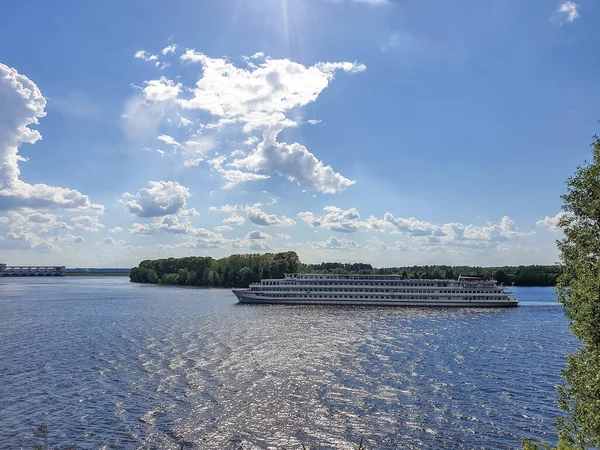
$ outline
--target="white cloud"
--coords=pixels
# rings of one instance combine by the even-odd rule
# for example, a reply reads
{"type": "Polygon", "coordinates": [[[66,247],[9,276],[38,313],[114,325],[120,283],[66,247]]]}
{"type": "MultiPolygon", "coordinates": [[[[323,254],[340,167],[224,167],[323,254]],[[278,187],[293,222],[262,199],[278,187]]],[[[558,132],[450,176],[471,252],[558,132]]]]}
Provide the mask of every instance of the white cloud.
{"type": "Polygon", "coordinates": [[[274,214],[268,214],[258,208],[253,208],[248,211],[247,216],[249,221],[256,225],[263,226],[291,226],[297,224],[294,220],[285,216],[278,217],[274,214]]]}
{"type": "Polygon", "coordinates": [[[271,177],[267,175],[258,174],[243,172],[239,170],[222,170],[221,172],[224,178],[227,182],[223,185],[223,189],[231,189],[239,184],[243,182],[254,181],[269,179],[271,177]]]}
{"type": "Polygon", "coordinates": [[[114,245],[112,246],[121,245],[125,245],[126,243],[125,241],[121,240],[115,240],[114,238],[110,237],[104,237],[100,242],[101,244],[108,245],[114,245]]]}
{"type": "Polygon", "coordinates": [[[257,240],[271,239],[273,237],[267,233],[263,232],[259,230],[253,230],[246,235],[246,239],[257,240]]]}
{"type": "Polygon", "coordinates": [[[165,102],[176,99],[180,92],[182,87],[182,83],[177,83],[163,76],[160,79],[147,81],[145,83],[146,86],[143,89],[144,99],[150,102],[165,102]]]}
{"type": "Polygon", "coordinates": [[[388,245],[382,240],[375,236],[371,236],[367,241],[368,245],[368,249],[379,251],[398,251],[403,252],[412,250],[412,248],[405,243],[400,241],[395,241],[393,245],[388,245]]]}
{"type": "Polygon", "coordinates": [[[290,240],[291,238],[292,237],[288,234],[282,233],[277,233],[277,236],[281,239],[286,240],[290,240]]]}
{"type": "Polygon", "coordinates": [[[207,229],[194,227],[191,222],[190,215],[184,213],[179,215],[174,214],[153,218],[152,223],[134,223],[129,230],[130,234],[152,235],[169,234],[186,236],[195,238],[218,239],[223,239],[223,236],[207,229]]]}
{"type": "Polygon", "coordinates": [[[394,226],[396,232],[403,233],[414,236],[443,235],[444,233],[439,226],[429,223],[421,221],[413,217],[409,218],[396,218],[390,213],[386,213],[384,216],[384,220],[394,226]]]}
{"type": "Polygon", "coordinates": [[[179,147],[182,145],[178,142],[172,137],[171,136],[162,134],[157,137],[157,139],[168,145],[170,145],[175,147],[179,147]]]}
{"type": "Polygon", "coordinates": [[[222,232],[235,230],[234,229],[234,228],[230,226],[226,225],[221,225],[219,226],[213,227],[213,230],[220,233],[222,232]]]}
{"type": "MultiPolygon", "coordinates": [[[[248,134],[265,130],[263,142],[246,158],[232,153],[233,163],[212,167],[225,178],[224,189],[230,189],[243,182],[269,179],[271,172],[283,176],[305,188],[327,193],[340,192],[355,183],[323,163],[301,144],[277,143],[276,139],[283,127],[295,126],[299,123],[286,117],[286,113],[315,101],[340,71],[352,74],[366,70],[366,65],[355,62],[320,62],[312,66],[307,66],[285,59],[273,59],[259,52],[244,59],[256,61],[247,67],[239,67],[224,58],[213,58],[188,48],[180,57],[182,63],[201,64],[201,75],[193,88],[189,89],[163,76],[159,79],[145,81],[141,93],[126,103],[122,121],[123,132],[132,140],[148,139],[149,134],[155,134],[163,120],[179,128],[179,132],[195,132],[193,136],[161,134],[163,138],[172,137],[166,143],[175,147],[184,158],[186,166],[194,166],[205,160],[215,147],[215,135],[235,127],[248,134]],[[180,128],[197,122],[198,127],[180,128]]],[[[248,136],[244,145],[253,146],[258,142],[256,136],[248,136]]]]}
{"type": "Polygon", "coordinates": [[[354,241],[335,237],[336,236],[332,236],[324,241],[317,242],[313,242],[312,245],[313,247],[318,249],[337,250],[351,250],[356,249],[362,247],[354,241]]]}
{"type": "Polygon", "coordinates": [[[98,232],[106,226],[100,222],[98,216],[81,215],[83,216],[79,216],[71,218],[71,222],[73,222],[76,229],[77,228],[82,229],[89,232],[98,232]]]}
{"type": "Polygon", "coordinates": [[[257,67],[252,70],[237,67],[225,59],[209,57],[201,53],[188,49],[181,57],[182,61],[202,64],[203,75],[196,84],[193,98],[180,101],[181,106],[187,109],[201,109],[221,118],[239,120],[244,123],[250,121],[249,114],[263,114],[271,116],[284,113],[294,108],[304,106],[314,101],[334,77],[335,72],[339,70],[351,73],[362,72],[366,67],[362,64],[348,62],[328,63],[319,63],[309,68],[286,59],[275,59],[267,58],[257,67]]]}
{"type": "Polygon", "coordinates": [[[207,162],[213,167],[213,169],[220,173],[227,182],[223,185],[223,189],[231,189],[237,185],[244,182],[263,180],[271,178],[267,175],[243,172],[236,169],[226,169],[221,166],[226,159],[224,156],[220,156],[207,162]]]}
{"type": "Polygon", "coordinates": [[[559,231],[562,229],[559,225],[560,221],[567,216],[567,212],[560,212],[553,217],[547,216],[543,219],[537,221],[535,226],[546,228],[551,231],[559,231]]]}
{"type": "Polygon", "coordinates": [[[29,184],[19,179],[20,175],[19,163],[27,160],[18,154],[19,146],[23,143],[33,144],[42,138],[41,134],[36,130],[31,129],[30,125],[37,125],[40,119],[46,115],[45,110],[46,100],[35,83],[15,69],[0,63],[0,122],[0,210],[37,209],[63,208],[104,212],[104,206],[91,203],[88,197],[75,190],[43,184],[29,184]]]}
{"type": "Polygon", "coordinates": [[[67,244],[74,243],[81,243],[84,241],[83,237],[74,235],[70,233],[76,227],[58,219],[60,217],[53,214],[43,214],[39,213],[23,214],[18,212],[10,211],[4,216],[0,216],[0,248],[5,249],[15,249],[20,250],[32,249],[44,252],[49,252],[60,253],[71,249],[67,244]]]}
{"type": "Polygon", "coordinates": [[[262,210],[263,206],[271,206],[277,202],[276,199],[272,199],[267,205],[263,205],[262,203],[256,203],[252,205],[230,205],[228,204],[217,207],[213,206],[209,207],[209,211],[229,213],[234,213],[231,217],[224,219],[223,223],[239,225],[244,224],[247,218],[251,223],[260,226],[291,226],[297,224],[294,220],[284,215],[279,217],[275,214],[271,214],[267,213],[262,210]],[[238,213],[246,214],[246,218],[244,217],[238,213]]]}
{"type": "Polygon", "coordinates": [[[223,219],[223,224],[241,225],[246,222],[244,217],[237,214],[233,214],[233,215],[227,218],[223,219]]]}
{"type": "MultiPolygon", "coordinates": [[[[352,233],[360,231],[367,232],[383,232],[391,230],[391,234],[401,234],[411,237],[414,242],[423,246],[443,245],[456,247],[460,246],[475,248],[489,247],[497,248],[500,242],[514,239],[535,233],[521,232],[510,218],[505,216],[497,223],[489,223],[485,226],[467,225],[459,223],[448,223],[439,225],[419,220],[413,217],[408,218],[396,217],[389,212],[385,213],[383,219],[371,215],[368,219],[362,220],[356,207],[346,210],[333,206],[325,206],[323,215],[317,216],[308,211],[301,212],[297,215],[306,223],[313,228],[325,228],[335,232],[352,233]]],[[[385,245],[391,249],[405,250],[398,241],[396,247],[385,245]]]]}
{"type": "Polygon", "coordinates": [[[578,5],[573,1],[565,1],[559,6],[558,12],[564,16],[567,22],[572,22],[580,16],[577,9],[578,5]]]}
{"type": "Polygon", "coordinates": [[[325,214],[321,216],[316,216],[311,212],[302,212],[298,214],[301,219],[313,228],[323,227],[335,232],[351,233],[359,231],[384,231],[391,226],[385,221],[371,216],[366,220],[361,220],[360,214],[356,208],[351,208],[346,210],[333,206],[326,206],[324,209],[325,214]]]}
{"type": "Polygon", "coordinates": [[[183,144],[182,153],[185,158],[184,166],[197,166],[201,162],[205,160],[208,154],[210,154],[214,149],[216,145],[214,138],[200,134],[197,134],[189,139],[183,144]]]}
{"type": "Polygon", "coordinates": [[[144,81],[145,87],[141,88],[141,92],[130,99],[125,103],[123,113],[121,117],[121,128],[126,137],[132,141],[143,141],[156,136],[156,131],[163,120],[165,120],[175,105],[175,100],[179,94],[182,88],[182,84],[173,81],[163,76],[157,80],[144,81]]]}
{"type": "Polygon", "coordinates": [[[277,137],[283,128],[279,123],[268,128],[263,135],[263,141],[247,157],[236,160],[231,164],[235,167],[240,167],[255,171],[262,171],[273,172],[279,175],[287,177],[290,181],[296,182],[299,186],[324,193],[336,193],[344,190],[356,182],[349,179],[334,171],[330,165],[326,166],[303,146],[297,143],[290,144],[277,142],[277,137]]]}
{"type": "Polygon", "coordinates": [[[162,49],[161,53],[164,55],[171,54],[169,53],[174,53],[177,47],[177,45],[176,44],[172,44],[162,49]]]}
{"type": "Polygon", "coordinates": [[[159,56],[151,54],[148,52],[144,50],[139,50],[134,54],[134,58],[141,59],[148,62],[151,61],[157,61],[159,56]]]}
{"type": "Polygon", "coordinates": [[[443,236],[442,240],[446,241],[450,240],[456,243],[474,241],[484,241],[493,242],[504,241],[520,237],[531,233],[520,232],[513,221],[508,216],[504,216],[498,224],[490,223],[485,226],[466,225],[458,223],[452,223],[444,224],[441,228],[443,234],[435,233],[436,236],[443,236]]]}
{"type": "Polygon", "coordinates": [[[261,203],[256,203],[252,205],[242,205],[244,204],[236,205],[232,205],[228,204],[222,205],[218,207],[214,206],[209,207],[209,211],[216,211],[228,213],[237,212],[246,212],[251,209],[260,208],[264,205],[261,203]]]}
{"type": "MultiPolygon", "coordinates": [[[[254,136],[250,136],[244,141],[244,145],[252,147],[256,145],[260,140],[258,137],[254,136]]],[[[232,153],[231,156],[237,156],[232,153]]],[[[244,152],[239,151],[242,153],[244,152]]]]}
{"type": "Polygon", "coordinates": [[[119,226],[116,226],[116,227],[109,229],[109,233],[118,233],[123,232],[123,228],[119,226]]]}
{"type": "Polygon", "coordinates": [[[177,214],[186,209],[186,199],[190,196],[189,189],[181,185],[177,182],[167,181],[149,181],[150,188],[142,188],[135,194],[124,193],[122,199],[126,208],[130,214],[140,217],[156,217],[177,214]]]}
{"type": "Polygon", "coordinates": [[[150,235],[155,234],[155,230],[153,230],[149,224],[133,223],[130,229],[129,228],[129,233],[133,234],[150,235]]]}

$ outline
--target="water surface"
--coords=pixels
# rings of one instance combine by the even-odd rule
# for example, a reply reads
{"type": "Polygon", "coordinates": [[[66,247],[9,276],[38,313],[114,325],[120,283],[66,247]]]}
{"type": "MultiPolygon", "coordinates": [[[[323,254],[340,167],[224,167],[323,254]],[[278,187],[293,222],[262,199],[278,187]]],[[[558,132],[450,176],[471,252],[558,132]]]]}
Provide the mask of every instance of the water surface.
{"type": "Polygon", "coordinates": [[[255,305],[239,305],[229,290],[164,287],[134,284],[121,277],[69,277],[49,279],[0,279],[0,449],[29,448],[39,441],[31,432],[38,423],[48,424],[52,446],[72,444],[79,449],[179,448],[181,441],[196,449],[233,449],[300,448],[301,442],[313,449],[345,449],[358,442],[362,434],[369,449],[494,449],[519,448],[519,436],[553,440],[557,411],[555,386],[559,383],[565,354],[577,348],[552,288],[514,288],[521,307],[508,309],[432,309],[255,305]]]}

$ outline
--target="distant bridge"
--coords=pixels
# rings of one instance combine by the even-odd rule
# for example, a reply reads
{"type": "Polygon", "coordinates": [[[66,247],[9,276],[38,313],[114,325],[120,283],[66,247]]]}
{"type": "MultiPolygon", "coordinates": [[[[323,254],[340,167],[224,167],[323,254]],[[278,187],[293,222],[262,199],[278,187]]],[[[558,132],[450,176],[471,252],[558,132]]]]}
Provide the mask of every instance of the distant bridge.
{"type": "Polygon", "coordinates": [[[0,263],[0,277],[37,276],[65,276],[65,266],[9,266],[9,265],[0,263]]]}

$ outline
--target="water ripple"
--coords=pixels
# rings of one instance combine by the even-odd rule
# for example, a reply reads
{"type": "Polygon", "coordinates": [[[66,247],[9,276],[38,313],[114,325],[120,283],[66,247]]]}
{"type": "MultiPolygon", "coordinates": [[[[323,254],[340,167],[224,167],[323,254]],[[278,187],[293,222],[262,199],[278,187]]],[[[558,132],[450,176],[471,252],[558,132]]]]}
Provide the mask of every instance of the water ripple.
{"type": "Polygon", "coordinates": [[[73,444],[82,449],[180,448],[238,449],[299,448],[302,443],[314,449],[351,449],[364,434],[368,449],[479,448],[517,448],[520,435],[552,441],[557,412],[555,387],[559,382],[565,354],[576,348],[552,289],[540,288],[515,289],[522,307],[508,310],[459,309],[423,309],[297,306],[238,305],[230,291],[134,285],[121,278],[65,278],[53,280],[22,279],[0,280],[0,396],[4,400],[0,420],[0,448],[31,448],[37,441],[31,430],[40,423],[48,423],[52,446],[73,444]]]}

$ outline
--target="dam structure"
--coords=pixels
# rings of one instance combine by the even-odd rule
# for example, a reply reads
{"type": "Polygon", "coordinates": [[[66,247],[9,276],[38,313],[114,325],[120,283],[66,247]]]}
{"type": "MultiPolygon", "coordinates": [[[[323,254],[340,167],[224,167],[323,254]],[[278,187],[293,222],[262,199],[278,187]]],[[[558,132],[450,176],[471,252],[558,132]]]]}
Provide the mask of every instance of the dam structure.
{"type": "Polygon", "coordinates": [[[0,277],[24,277],[47,276],[65,276],[65,266],[11,266],[0,262],[0,277]]]}

